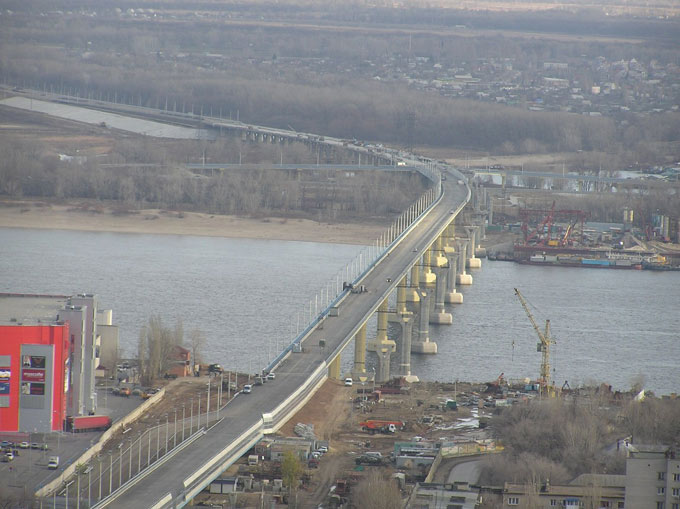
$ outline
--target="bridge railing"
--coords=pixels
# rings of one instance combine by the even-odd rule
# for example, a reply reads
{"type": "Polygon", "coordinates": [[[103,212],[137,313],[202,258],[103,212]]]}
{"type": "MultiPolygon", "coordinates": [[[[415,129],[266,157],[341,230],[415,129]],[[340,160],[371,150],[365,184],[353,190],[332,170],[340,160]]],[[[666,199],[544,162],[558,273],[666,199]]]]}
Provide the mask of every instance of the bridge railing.
{"type": "Polygon", "coordinates": [[[362,279],[376,264],[426,212],[438,201],[442,194],[441,173],[432,162],[418,164],[414,166],[420,173],[431,181],[433,185],[401,214],[395,220],[370,246],[366,246],[357,256],[341,269],[299,310],[291,317],[290,321],[294,336],[291,342],[284,347],[264,369],[264,371],[271,371],[291,352],[300,347],[302,341],[321,321],[325,319],[347,294],[355,287],[359,286],[362,279]]]}

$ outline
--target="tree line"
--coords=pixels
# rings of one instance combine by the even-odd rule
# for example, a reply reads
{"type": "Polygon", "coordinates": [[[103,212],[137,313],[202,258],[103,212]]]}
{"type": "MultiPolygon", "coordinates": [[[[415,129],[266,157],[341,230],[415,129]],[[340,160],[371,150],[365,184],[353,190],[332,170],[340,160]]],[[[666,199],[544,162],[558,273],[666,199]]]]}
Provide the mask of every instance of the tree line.
{"type": "Polygon", "coordinates": [[[302,145],[286,148],[265,144],[244,144],[237,140],[223,140],[207,145],[200,141],[153,142],[147,139],[116,142],[108,158],[87,157],[84,161],[63,161],[53,154],[46,154],[33,143],[10,136],[0,141],[0,193],[12,197],[98,200],[115,203],[120,212],[149,208],[158,208],[233,215],[305,217],[317,220],[335,220],[369,216],[390,217],[401,212],[420,196],[428,184],[420,174],[399,172],[312,170],[260,170],[257,165],[271,160],[285,149],[286,161],[311,159],[313,155],[302,145]],[[189,172],[178,159],[192,153],[198,156],[208,154],[219,161],[238,160],[239,153],[247,155],[252,164],[239,169],[205,174],[189,172]],[[146,164],[140,168],[135,163],[146,164]]]}
{"type": "MultiPolygon", "coordinates": [[[[630,44],[575,41],[558,43],[526,39],[448,36],[418,32],[414,36],[392,31],[385,33],[326,31],[281,27],[231,26],[227,29],[211,19],[166,22],[161,32],[154,22],[103,15],[96,18],[69,16],[0,21],[4,38],[0,50],[0,78],[21,85],[148,106],[220,114],[253,123],[337,136],[411,145],[450,147],[465,150],[510,154],[567,151],[599,151],[616,154],[629,161],[652,162],[677,153],[677,134],[680,124],[677,114],[660,114],[650,118],[624,114],[617,120],[581,116],[562,112],[529,112],[522,108],[443,97],[439,93],[414,90],[405,84],[385,83],[372,78],[382,72],[371,63],[388,57],[406,69],[414,55],[425,55],[447,67],[485,57],[512,58],[517,68],[535,69],[544,60],[602,54],[610,59],[638,57],[680,63],[675,48],[650,42],[630,44]],[[319,59],[319,70],[294,64],[299,59],[319,59]],[[282,64],[284,57],[292,60],[291,64],[282,64]]],[[[302,16],[299,10],[284,10],[287,16],[302,16]]],[[[590,69],[578,69],[587,84],[590,69]]]]}

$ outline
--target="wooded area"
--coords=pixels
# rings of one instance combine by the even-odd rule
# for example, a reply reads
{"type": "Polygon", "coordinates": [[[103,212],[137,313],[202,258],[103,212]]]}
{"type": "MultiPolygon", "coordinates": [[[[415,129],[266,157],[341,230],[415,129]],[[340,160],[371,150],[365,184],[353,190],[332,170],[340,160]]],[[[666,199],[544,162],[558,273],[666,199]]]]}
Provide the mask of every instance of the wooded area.
{"type": "MultiPolygon", "coordinates": [[[[436,146],[481,153],[515,154],[526,153],[597,151],[614,156],[623,164],[653,164],[678,154],[680,114],[660,112],[652,118],[621,111],[616,118],[587,116],[557,111],[528,111],[525,104],[509,105],[446,97],[435,91],[424,91],[404,80],[395,80],[394,72],[409,69],[419,57],[453,70],[466,62],[510,58],[517,70],[539,69],[545,61],[568,61],[584,55],[600,55],[609,60],[636,58],[680,65],[680,57],[672,41],[678,26],[656,20],[589,18],[569,13],[494,15],[463,11],[428,9],[384,9],[353,5],[350,9],[305,10],[298,4],[231,5],[230,12],[212,3],[186,4],[201,11],[167,10],[168,4],[154,5],[147,13],[127,12],[83,2],[81,14],[58,11],[39,2],[34,7],[46,8],[43,16],[34,15],[35,10],[0,19],[0,79],[8,83],[147,106],[209,113],[247,122],[347,138],[355,138],[413,146],[436,146]],[[514,36],[502,30],[525,30],[589,35],[558,40],[514,36]],[[459,23],[495,29],[493,34],[472,35],[451,29],[459,23]],[[591,34],[631,38],[629,42],[591,38],[591,34]]],[[[592,69],[581,66],[575,72],[582,89],[593,82],[592,69]]]]}
{"type": "Polygon", "coordinates": [[[674,444],[680,439],[680,429],[677,425],[680,419],[680,400],[648,398],[642,401],[627,400],[618,404],[594,394],[583,398],[557,399],[531,402],[525,405],[515,405],[494,415],[493,432],[504,445],[506,454],[490,457],[485,460],[480,481],[481,485],[498,485],[504,482],[539,483],[548,478],[552,484],[566,483],[578,475],[585,473],[625,474],[625,458],[607,450],[613,448],[615,452],[617,439],[627,436],[633,436],[635,443],[674,444]]]}

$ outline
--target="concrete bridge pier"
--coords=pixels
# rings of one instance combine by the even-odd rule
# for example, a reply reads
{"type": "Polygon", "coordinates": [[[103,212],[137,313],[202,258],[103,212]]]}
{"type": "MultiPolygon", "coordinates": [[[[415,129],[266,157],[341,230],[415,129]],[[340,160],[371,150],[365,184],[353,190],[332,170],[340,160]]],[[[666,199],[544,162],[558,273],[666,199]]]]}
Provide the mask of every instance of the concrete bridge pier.
{"type": "Polygon", "coordinates": [[[384,383],[390,380],[390,364],[391,350],[387,347],[382,347],[378,353],[378,364],[377,383],[384,383]]]}
{"type": "Polygon", "coordinates": [[[437,324],[453,324],[453,319],[451,313],[446,312],[445,307],[446,275],[448,269],[449,261],[444,255],[441,235],[435,242],[435,254],[433,262],[436,280],[435,281],[434,304],[434,312],[430,317],[430,323],[437,324]]]}
{"type": "Polygon", "coordinates": [[[472,276],[466,273],[466,265],[468,245],[468,240],[457,240],[458,262],[457,264],[458,272],[456,276],[456,283],[459,285],[471,285],[473,280],[472,281],[472,276]]]}
{"type": "Polygon", "coordinates": [[[413,324],[412,319],[404,316],[401,316],[398,322],[401,328],[401,352],[400,371],[400,375],[410,377],[411,375],[411,365],[412,334],[413,324]]]}
{"type": "Polygon", "coordinates": [[[367,379],[365,363],[366,359],[366,323],[364,323],[355,335],[354,354],[354,360],[352,372],[352,379],[364,381],[367,379]]]}
{"type": "Polygon", "coordinates": [[[477,241],[478,235],[478,231],[477,227],[473,226],[466,226],[465,228],[468,235],[469,242],[467,248],[467,267],[472,268],[481,268],[481,259],[475,257],[476,251],[477,241]]]}
{"type": "Polygon", "coordinates": [[[387,348],[392,352],[396,352],[396,344],[394,340],[388,338],[387,334],[388,314],[388,303],[386,298],[380,305],[377,312],[378,314],[377,335],[375,339],[367,343],[367,350],[377,352],[375,353],[380,353],[382,349],[387,348]]]}
{"type": "Polygon", "coordinates": [[[449,304],[463,304],[463,295],[457,292],[455,287],[456,283],[458,260],[458,256],[455,252],[448,255],[449,263],[446,273],[446,288],[444,297],[445,302],[449,304]]]}
{"type": "Polygon", "coordinates": [[[411,350],[413,353],[432,354],[437,354],[437,344],[429,340],[429,315],[431,292],[425,290],[421,290],[420,295],[420,301],[417,331],[418,339],[412,342],[412,346],[411,350]]]}
{"type": "Polygon", "coordinates": [[[341,380],[341,369],[340,360],[341,356],[337,355],[330,363],[328,369],[328,378],[336,380],[341,380]]]}
{"type": "Polygon", "coordinates": [[[411,267],[410,278],[410,286],[405,289],[405,301],[409,303],[417,304],[420,300],[420,294],[419,290],[420,282],[420,271],[418,262],[411,267]]]}

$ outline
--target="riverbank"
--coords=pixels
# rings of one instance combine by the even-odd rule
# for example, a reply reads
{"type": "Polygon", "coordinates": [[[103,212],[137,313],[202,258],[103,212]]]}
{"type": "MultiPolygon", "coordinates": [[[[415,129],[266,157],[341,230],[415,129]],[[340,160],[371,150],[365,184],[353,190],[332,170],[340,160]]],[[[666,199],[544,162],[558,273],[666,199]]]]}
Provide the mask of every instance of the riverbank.
{"type": "Polygon", "coordinates": [[[270,217],[254,218],[152,209],[125,211],[98,204],[58,204],[28,201],[0,201],[0,227],[112,232],[125,233],[183,235],[300,241],[347,244],[371,244],[384,230],[387,225],[376,222],[366,223],[325,223],[306,219],[270,217]]]}

